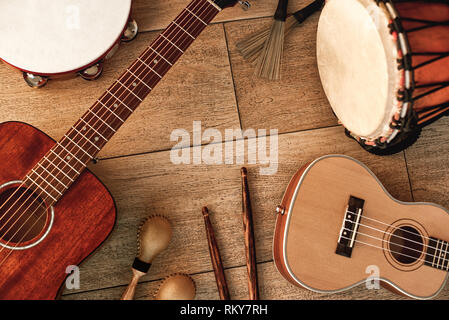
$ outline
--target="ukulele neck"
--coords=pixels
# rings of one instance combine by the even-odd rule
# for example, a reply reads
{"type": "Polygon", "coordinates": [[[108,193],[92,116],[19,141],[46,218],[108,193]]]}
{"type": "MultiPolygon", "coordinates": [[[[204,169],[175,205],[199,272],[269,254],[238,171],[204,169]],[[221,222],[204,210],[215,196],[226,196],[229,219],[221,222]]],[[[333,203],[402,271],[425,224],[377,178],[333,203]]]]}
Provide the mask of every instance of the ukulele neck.
{"type": "Polygon", "coordinates": [[[40,190],[47,203],[51,205],[57,202],[58,200],[83,171],[87,165],[99,152],[134,111],[143,100],[155,87],[170,69],[218,13],[222,9],[211,0],[193,0],[177,17],[104,93],[93,105],[72,127],[63,137],[35,166],[25,177],[23,181],[28,187],[40,190]]]}

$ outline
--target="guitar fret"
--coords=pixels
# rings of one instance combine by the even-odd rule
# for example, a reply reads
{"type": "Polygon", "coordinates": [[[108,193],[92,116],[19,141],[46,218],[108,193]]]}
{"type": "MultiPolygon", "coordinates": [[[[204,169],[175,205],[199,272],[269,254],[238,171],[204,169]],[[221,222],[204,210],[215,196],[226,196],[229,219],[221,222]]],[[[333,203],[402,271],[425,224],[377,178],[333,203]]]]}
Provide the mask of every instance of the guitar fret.
{"type": "MultiPolygon", "coordinates": [[[[38,166],[44,170],[52,177],[61,185],[67,190],[68,188],[68,186],[67,186],[55,176],[50,172],[43,166],[41,165],[43,164],[38,163],[38,166]]],[[[33,171],[34,171],[34,169],[30,169],[33,171]]]]}
{"type": "Polygon", "coordinates": [[[102,119],[94,112],[91,109],[87,110],[102,122],[108,127],[115,133],[117,131],[114,129],[107,123],[102,119]]]}
{"type": "Polygon", "coordinates": [[[93,158],[95,157],[93,156],[92,156],[80,146],[74,141],[69,137],[67,135],[63,136],[68,139],[78,148],[88,156],[88,157],[93,158]]]}
{"type": "Polygon", "coordinates": [[[435,246],[435,250],[432,263],[432,266],[435,266],[435,259],[438,254],[438,249],[439,241],[441,240],[437,240],[437,242],[435,246]]]}
{"type": "Polygon", "coordinates": [[[151,91],[152,89],[150,86],[138,77],[130,70],[128,69],[125,70],[130,73],[132,75],[143,84],[151,91]]]}
{"type": "Polygon", "coordinates": [[[183,31],[194,40],[197,39],[193,36],[181,26],[177,23],[176,22],[176,21],[171,22],[176,25],[178,27],[183,31]]]}
{"type": "Polygon", "coordinates": [[[119,99],[108,89],[106,91],[110,94],[119,102],[124,106],[131,112],[134,112],[134,110],[133,110],[127,106],[124,102],[119,99]]]}
{"type": "Polygon", "coordinates": [[[85,163],[84,163],[79,159],[75,156],[69,151],[60,143],[56,144],[61,147],[67,152],[70,154],[71,158],[73,157],[76,160],[84,167],[86,166],[85,163]]]}
{"type": "Polygon", "coordinates": [[[80,118],[81,122],[82,120],[83,122],[84,123],[92,130],[105,140],[105,142],[108,142],[108,139],[106,138],[94,128],[87,122],[82,118],[80,118]]]}
{"type": "Polygon", "coordinates": [[[444,242],[445,246],[445,249],[443,249],[442,258],[442,269],[446,269],[448,265],[447,256],[448,250],[447,252],[448,248],[448,244],[449,246],[448,242],[444,242]]]}
{"type": "Polygon", "coordinates": [[[72,128],[79,134],[93,146],[99,151],[100,151],[100,148],[98,147],[89,139],[75,128],[72,128]]]}
{"type": "Polygon", "coordinates": [[[130,89],[118,80],[115,81],[117,82],[123,87],[136,97],[138,100],[142,102],[143,100],[139,97],[130,89]]]}
{"type": "Polygon", "coordinates": [[[162,32],[160,35],[161,36],[166,40],[177,49],[182,53],[183,53],[185,52],[181,49],[169,39],[165,36],[164,35],[162,32]]]}
{"type": "Polygon", "coordinates": [[[140,58],[139,56],[138,60],[140,61],[148,68],[154,73],[161,79],[162,79],[162,76],[160,75],[151,67],[141,59],[140,58]]]}
{"type": "Polygon", "coordinates": [[[27,179],[28,179],[34,184],[41,190],[44,192],[51,198],[56,202],[58,200],[52,196],[49,192],[42,187],[32,179],[31,179],[29,175],[27,175],[27,179]]]}
{"type": "Polygon", "coordinates": [[[126,121],[124,120],[115,113],[106,105],[102,102],[100,101],[102,100],[97,100],[101,105],[109,111],[119,120],[123,123],[126,121]]]}
{"type": "MultiPolygon", "coordinates": [[[[47,160],[47,162],[57,169],[67,178],[72,182],[73,182],[75,181],[62,170],[51,161],[45,156],[42,157],[44,158],[42,159],[47,160]]],[[[74,171],[78,173],[76,170],[74,171]]]]}
{"type": "Polygon", "coordinates": [[[161,54],[150,46],[149,48],[159,56],[171,66],[173,66],[173,64],[169,61],[161,54]]]}
{"type": "MultiPolygon", "coordinates": [[[[38,173],[33,169],[30,170],[38,176],[38,178],[39,178],[54,190],[59,194],[62,195],[62,193],[52,185],[46,180],[38,173]]],[[[40,188],[43,190],[44,190],[41,186],[40,188]]]]}
{"type": "Polygon", "coordinates": [[[187,7],[185,10],[187,11],[195,17],[205,25],[207,26],[208,24],[205,22],[194,13],[189,9],[187,7]]]}
{"type": "MultiPolygon", "coordinates": [[[[81,173],[78,171],[73,167],[65,160],[58,155],[55,151],[52,150],[54,149],[50,149],[50,151],[65,163],[74,171],[79,175],[81,173]]],[[[83,165],[84,167],[84,164],[83,165]]]]}

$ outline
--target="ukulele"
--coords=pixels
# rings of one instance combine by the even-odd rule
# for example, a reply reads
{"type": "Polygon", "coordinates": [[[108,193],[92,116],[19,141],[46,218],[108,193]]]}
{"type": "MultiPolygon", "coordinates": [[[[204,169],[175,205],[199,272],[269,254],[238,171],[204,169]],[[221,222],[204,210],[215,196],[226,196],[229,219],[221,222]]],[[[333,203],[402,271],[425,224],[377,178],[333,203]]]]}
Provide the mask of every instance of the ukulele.
{"type": "Polygon", "coordinates": [[[434,297],[441,291],[448,277],[449,263],[449,212],[438,205],[427,203],[407,203],[396,200],[389,194],[377,178],[364,164],[350,157],[339,155],[328,155],[320,158],[306,165],[295,174],[288,186],[281,204],[277,209],[278,213],[275,230],[273,249],[275,263],[281,275],[295,285],[321,293],[334,293],[343,291],[368,282],[372,286],[377,279],[379,283],[394,292],[417,299],[426,299],[434,297]]]}
{"type": "Polygon", "coordinates": [[[0,299],[55,299],[66,277],[66,267],[73,265],[78,265],[104,241],[113,229],[116,217],[116,209],[113,198],[106,188],[86,167],[145,98],[203,30],[222,9],[235,5],[238,0],[193,0],[91,107],[70,129],[60,141],[56,142],[39,130],[25,123],[11,122],[0,124],[0,197],[0,299]]]}

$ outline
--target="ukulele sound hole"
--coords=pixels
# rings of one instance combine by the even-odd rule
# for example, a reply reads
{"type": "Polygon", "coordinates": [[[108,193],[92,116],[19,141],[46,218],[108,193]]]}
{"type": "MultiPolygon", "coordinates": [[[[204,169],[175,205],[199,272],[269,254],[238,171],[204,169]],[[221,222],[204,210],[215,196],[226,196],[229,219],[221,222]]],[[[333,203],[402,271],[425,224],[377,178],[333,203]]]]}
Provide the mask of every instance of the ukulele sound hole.
{"type": "Polygon", "coordinates": [[[13,247],[18,244],[27,242],[35,238],[42,232],[45,227],[47,219],[47,207],[41,198],[29,190],[23,187],[14,187],[0,191],[0,238],[4,245],[8,245],[13,247]]]}
{"type": "Polygon", "coordinates": [[[409,264],[413,263],[419,259],[422,253],[423,249],[423,239],[419,232],[414,228],[410,226],[403,226],[394,230],[391,236],[390,241],[390,245],[391,255],[400,263],[405,264],[409,264]]]}

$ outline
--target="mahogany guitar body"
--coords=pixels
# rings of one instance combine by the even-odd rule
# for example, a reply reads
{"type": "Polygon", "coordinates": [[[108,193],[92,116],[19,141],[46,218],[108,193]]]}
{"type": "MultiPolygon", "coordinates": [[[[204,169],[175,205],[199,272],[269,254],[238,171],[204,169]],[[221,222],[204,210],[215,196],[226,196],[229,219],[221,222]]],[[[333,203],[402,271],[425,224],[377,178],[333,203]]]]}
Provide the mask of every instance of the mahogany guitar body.
{"type": "MultiPolygon", "coordinates": [[[[0,299],[55,299],[67,276],[66,268],[71,265],[77,266],[105,240],[112,230],[115,223],[116,211],[114,200],[104,185],[89,171],[85,170],[53,208],[53,218],[48,233],[44,235],[40,234],[35,237],[41,239],[39,243],[27,249],[13,250],[0,246],[0,299]]],[[[0,186],[4,186],[11,182],[20,180],[27,174],[55,143],[52,139],[32,126],[17,122],[0,123],[0,186]]],[[[2,239],[0,244],[6,244],[9,242],[2,239]]],[[[51,216],[46,217],[48,226],[51,216]]],[[[3,187],[0,192],[4,192],[7,187],[3,187]]],[[[31,238],[29,243],[34,242],[31,238]]],[[[80,281],[82,282],[82,272],[80,281]]]]}
{"type": "Polygon", "coordinates": [[[322,293],[336,293],[365,283],[374,271],[381,284],[393,291],[413,298],[422,299],[432,298],[440,292],[447,280],[449,265],[449,218],[448,211],[437,205],[428,203],[407,203],[396,200],[388,193],[377,178],[363,163],[346,156],[335,155],[322,157],[304,166],[291,180],[282,201],[276,223],[273,247],[274,260],[279,271],[285,278],[295,285],[322,293]],[[352,210],[354,202],[349,202],[351,197],[362,201],[358,202],[363,210],[352,210]],[[352,211],[358,212],[355,216],[352,211]]]}

